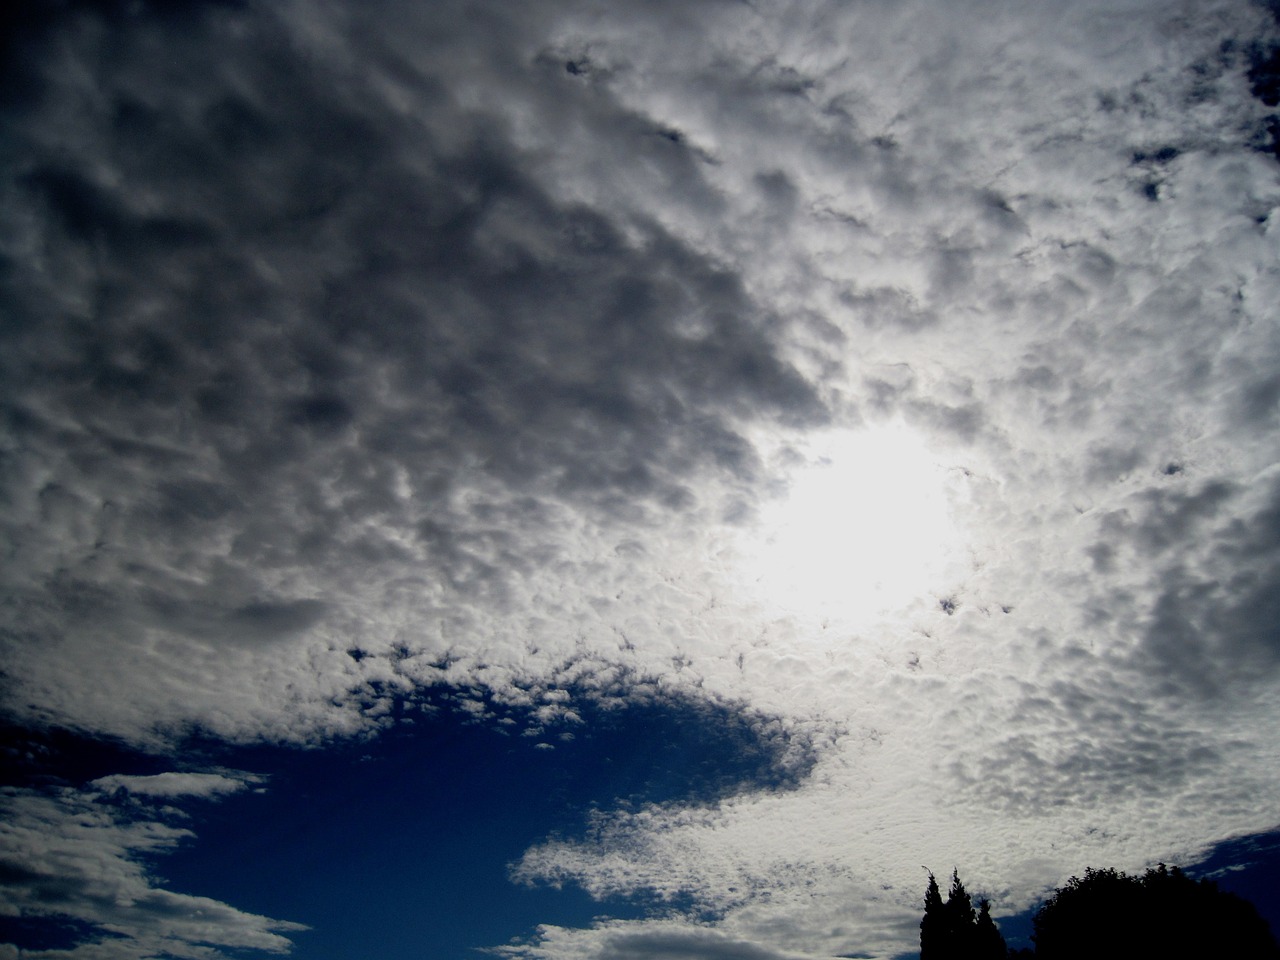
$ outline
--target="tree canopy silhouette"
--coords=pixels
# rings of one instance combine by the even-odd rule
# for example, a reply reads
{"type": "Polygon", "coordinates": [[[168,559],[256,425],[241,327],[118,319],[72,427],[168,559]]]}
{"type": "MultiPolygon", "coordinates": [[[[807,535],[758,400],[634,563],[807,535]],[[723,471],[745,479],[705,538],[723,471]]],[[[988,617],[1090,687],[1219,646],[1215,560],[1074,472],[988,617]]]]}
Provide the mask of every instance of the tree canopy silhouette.
{"type": "Polygon", "coordinates": [[[1033,919],[1035,950],[1009,951],[990,914],[990,902],[980,899],[977,912],[956,871],[944,903],[935,876],[930,872],[920,927],[921,960],[1120,960],[1200,960],[1209,956],[1238,960],[1280,960],[1280,949],[1268,926],[1250,902],[1220,890],[1213,881],[1191,879],[1176,867],[1170,869],[1162,864],[1140,876],[1130,876],[1114,869],[1087,869],[1083,878],[1073,877],[1040,907],[1033,919]]]}
{"type": "Polygon", "coordinates": [[[1280,960],[1280,950],[1266,923],[1249,902],[1218,889],[1213,881],[1191,879],[1176,867],[1170,870],[1163,864],[1140,877],[1109,869],[1087,869],[1084,878],[1073,877],[1044,903],[1033,919],[1037,960],[1074,960],[1086,956],[1094,960],[1132,960],[1137,957],[1184,958],[1227,957],[1237,960],[1280,960]]]}
{"type": "Polygon", "coordinates": [[[979,901],[979,910],[975,912],[971,898],[959,878],[957,869],[953,871],[948,897],[944,904],[934,875],[930,873],[925,898],[925,908],[921,923],[921,960],[1004,960],[1007,952],[1004,941],[989,913],[989,903],[986,899],[979,901]]]}

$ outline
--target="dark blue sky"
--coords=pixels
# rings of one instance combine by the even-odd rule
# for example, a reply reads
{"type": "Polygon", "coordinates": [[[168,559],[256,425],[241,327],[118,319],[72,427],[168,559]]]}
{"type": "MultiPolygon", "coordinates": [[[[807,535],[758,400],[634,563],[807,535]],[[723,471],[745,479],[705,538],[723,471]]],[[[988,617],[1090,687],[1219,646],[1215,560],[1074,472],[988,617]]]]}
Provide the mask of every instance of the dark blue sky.
{"type": "Polygon", "coordinates": [[[564,893],[516,885],[508,878],[509,866],[530,846],[550,836],[581,836],[588,810],[626,804],[710,802],[739,790],[784,788],[791,776],[777,769],[774,745],[756,742],[745,720],[730,708],[710,709],[695,702],[674,701],[587,714],[568,740],[542,740],[500,732],[447,708],[369,740],[323,751],[263,749],[214,753],[212,758],[227,766],[271,773],[270,787],[261,795],[242,794],[210,808],[198,824],[199,842],[158,864],[158,872],[176,886],[235,901],[244,909],[306,923],[314,930],[298,937],[298,957],[335,960],[360,952],[385,957],[466,957],[470,951],[530,936],[538,922],[585,926],[596,916],[638,917],[644,906],[618,900],[598,904],[572,887],[564,893]]]}
{"type": "MultiPolygon", "coordinates": [[[[636,919],[665,906],[649,896],[595,900],[577,887],[530,886],[512,881],[509,868],[528,847],[548,837],[580,838],[588,830],[588,812],[622,805],[709,804],[743,791],[794,789],[809,770],[783,767],[782,745],[752,735],[752,721],[727,706],[716,709],[680,698],[589,713],[582,724],[541,738],[522,736],[519,721],[504,728],[454,707],[449,693],[438,690],[397,707],[395,720],[381,733],[316,749],[276,746],[235,747],[208,740],[190,740],[181,751],[183,765],[262,774],[261,788],[189,806],[182,820],[197,836],[147,863],[159,883],[169,888],[231,902],[243,910],[302,923],[311,929],[294,935],[298,960],[339,960],[359,954],[406,960],[425,956],[463,960],[487,948],[530,937],[539,923],[586,927],[599,918],[636,919]]],[[[143,754],[119,744],[54,730],[40,734],[8,729],[5,743],[26,745],[25,759],[9,753],[7,785],[25,787],[53,783],[81,786],[110,773],[147,776],[173,769],[172,757],[143,754]]],[[[1226,842],[1185,871],[1251,901],[1274,930],[1280,928],[1280,837],[1280,832],[1226,842]]],[[[43,919],[0,918],[0,935],[25,949],[66,949],[94,930],[66,916],[43,919]]],[[[1031,947],[1031,911],[998,919],[1010,947],[1031,947]]],[[[522,713],[497,709],[494,714],[517,719],[522,713]]],[[[118,797],[98,801],[109,806],[129,802],[118,797]]]]}
{"type": "MultiPolygon", "coordinates": [[[[597,902],[577,888],[530,887],[510,880],[509,867],[528,847],[551,836],[580,837],[587,831],[590,810],[654,804],[711,804],[741,791],[793,789],[808,768],[785,764],[787,743],[759,735],[767,719],[677,696],[583,712],[582,721],[528,737],[527,714],[491,705],[486,722],[459,708],[448,691],[431,691],[397,706],[385,731],[318,749],[277,746],[236,747],[205,739],[188,741],[179,752],[179,767],[234,770],[264,775],[261,788],[189,806],[179,822],[197,835],[148,865],[166,887],[233,903],[242,910],[303,923],[312,929],[295,935],[299,960],[337,960],[361,954],[392,958],[464,958],[474,951],[530,936],[539,922],[587,927],[595,917],[636,918],[663,905],[642,897],[597,902]]],[[[57,731],[34,738],[12,729],[7,739],[44,746],[39,762],[13,758],[10,783],[24,787],[55,781],[79,788],[106,774],[150,775],[174,769],[174,757],[141,754],[122,745],[57,731]]],[[[86,932],[80,924],[54,920],[3,923],[13,942],[31,949],[68,947],[86,932]]],[[[128,805],[129,800],[104,798],[100,803],[128,805]]]]}

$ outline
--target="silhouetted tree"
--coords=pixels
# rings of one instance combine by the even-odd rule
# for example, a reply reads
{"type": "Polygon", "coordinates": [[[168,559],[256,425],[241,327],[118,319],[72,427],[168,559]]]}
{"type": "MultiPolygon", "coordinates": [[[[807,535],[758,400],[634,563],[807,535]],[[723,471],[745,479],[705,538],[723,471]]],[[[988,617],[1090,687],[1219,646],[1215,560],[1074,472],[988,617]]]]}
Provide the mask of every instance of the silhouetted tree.
{"type": "Polygon", "coordinates": [[[979,901],[979,909],[974,934],[974,960],[1006,960],[1008,952],[1004,939],[990,915],[990,902],[985,898],[979,901]]]}
{"type": "Polygon", "coordinates": [[[925,898],[925,909],[921,924],[921,960],[1005,960],[1006,950],[1004,942],[989,913],[989,902],[981,900],[979,913],[975,913],[970,896],[959,879],[958,870],[953,870],[947,901],[943,902],[935,877],[931,872],[925,898]]]}
{"type": "Polygon", "coordinates": [[[1037,960],[1131,960],[1138,957],[1157,957],[1167,960],[1183,958],[1228,957],[1232,960],[1280,960],[1280,951],[1265,922],[1247,901],[1219,890],[1211,881],[1194,881],[1176,868],[1169,870],[1163,865],[1138,878],[1112,869],[1087,869],[1084,878],[1073,877],[1039,909],[1033,921],[1037,960]]]}
{"type": "Polygon", "coordinates": [[[931,871],[924,901],[924,912],[920,925],[920,960],[947,960],[946,940],[947,942],[946,921],[944,914],[944,906],[935,876],[931,871]]]}
{"type": "Polygon", "coordinates": [[[976,916],[970,898],[958,876],[958,870],[954,868],[947,900],[944,910],[948,940],[952,947],[951,957],[967,959],[971,951],[973,935],[976,923],[976,916]]]}

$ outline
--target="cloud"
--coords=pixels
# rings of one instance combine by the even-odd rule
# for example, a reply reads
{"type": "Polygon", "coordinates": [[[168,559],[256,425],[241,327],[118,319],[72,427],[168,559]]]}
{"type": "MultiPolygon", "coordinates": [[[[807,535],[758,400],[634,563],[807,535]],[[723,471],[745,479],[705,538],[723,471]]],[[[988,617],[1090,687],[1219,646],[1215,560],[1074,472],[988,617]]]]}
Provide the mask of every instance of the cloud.
{"type": "Polygon", "coordinates": [[[222,774],[205,773],[167,772],[153,775],[137,776],[115,774],[93,780],[89,785],[107,794],[122,792],[136,796],[169,798],[187,796],[215,798],[219,796],[240,791],[250,783],[260,781],[260,776],[246,774],[233,777],[222,774]]]}
{"type": "MultiPolygon", "coordinates": [[[[749,295],[737,274],[656,222],[559,198],[531,176],[509,120],[459,108],[437,90],[447,76],[421,76],[413,87],[438,129],[422,129],[391,96],[395,50],[377,48],[354,103],[337,92],[352,78],[334,55],[316,60],[289,51],[285,24],[257,18],[247,46],[227,39],[248,13],[213,9],[182,25],[146,15],[122,23],[79,14],[48,39],[47,97],[12,124],[20,144],[10,200],[25,230],[14,250],[42,248],[55,260],[24,259],[9,284],[32,322],[12,332],[9,429],[32,472],[15,478],[8,529],[29,560],[9,578],[20,616],[11,631],[28,671],[61,670],[20,638],[39,635],[72,662],[111,646],[94,694],[67,676],[33,678],[47,706],[130,736],[195,717],[235,737],[249,732],[218,718],[217,696],[250,661],[287,675],[305,715],[358,681],[314,639],[306,656],[330,660],[323,685],[295,670],[297,638],[351,633],[350,608],[416,591],[419,614],[480,601],[503,607],[536,565],[573,560],[554,536],[565,503],[598,522],[652,523],[654,515],[718,509],[694,489],[702,477],[736,488],[756,470],[742,425],[762,416],[800,425],[825,416],[812,387],[775,349],[768,328],[777,321],[749,295]],[[119,40],[119,57],[98,65],[89,103],[71,77],[104,30],[119,40]],[[145,670],[160,690],[147,717],[131,716],[126,697],[103,696],[145,670]],[[146,83],[148,50],[167,43],[185,63],[160,87],[146,83]],[[178,677],[165,656],[149,663],[119,638],[132,635],[186,650],[178,677]]],[[[261,686],[251,696],[276,714],[299,706],[261,686]]]]}
{"type": "MultiPolygon", "coordinates": [[[[143,864],[193,836],[188,830],[173,827],[160,820],[131,817],[121,808],[102,805],[96,792],[67,789],[53,794],[7,788],[2,796],[5,815],[0,841],[5,877],[0,911],[7,915],[70,918],[86,925],[92,935],[70,950],[32,951],[32,956],[168,956],[196,958],[218,956],[221,949],[285,953],[291,945],[285,934],[304,929],[301,925],[245,913],[217,900],[165,890],[143,864]]],[[[179,788],[176,780],[158,782],[158,777],[121,777],[104,779],[152,790],[152,795],[172,797],[179,788]]],[[[210,791],[209,783],[196,781],[196,790],[210,791]]],[[[192,792],[190,783],[181,789],[192,792]]]]}
{"type": "MultiPolygon", "coordinates": [[[[1010,910],[1097,856],[1126,870],[1280,823],[1273,749],[1277,559],[1275,161],[1258,139],[1275,123],[1266,72],[1277,26],[1249,3],[1074,2],[1044,11],[1002,1],[809,6],[794,16],[728,4],[348,5],[298,1],[266,10],[248,4],[39,6],[4,70],[2,295],[15,320],[2,330],[5,713],[173,751],[188,736],[315,744],[388,726],[392,703],[434,686],[463,690],[481,722],[518,707],[548,724],[668,694],[731,706],[808,750],[790,789],[595,813],[585,835],[535,844],[514,868],[519,880],[700,905],[718,924],[545,930],[530,956],[699,956],[899,950],[910,941],[922,863],[957,863],[1010,910]],[[965,551],[909,604],[866,627],[766,612],[736,570],[735,544],[794,479],[810,432],[878,424],[907,430],[936,456],[965,551]]],[[[128,823],[86,794],[11,794],[23,844],[88,816],[54,873],[20,874],[12,910],[59,910],[124,936],[94,950],[191,952],[200,941],[281,951],[287,926],[157,888],[131,857],[165,849],[185,835],[157,821],[128,823]],[[88,891],[88,856],[99,856],[127,908],[88,891]],[[208,939],[176,914],[198,905],[215,929],[208,939]]],[[[239,773],[100,777],[97,787],[155,799],[219,795],[249,784],[239,773]]]]}
{"type": "Polygon", "coordinates": [[[512,946],[494,949],[498,955],[524,958],[561,957],[576,960],[611,957],[621,960],[771,960],[785,960],[796,955],[777,951],[758,944],[726,937],[712,930],[658,921],[645,923],[600,923],[587,932],[547,926],[540,928],[538,943],[532,946],[512,946]]]}
{"type": "Polygon", "coordinates": [[[1145,639],[1146,649],[1162,670],[1183,680],[1189,688],[1206,695],[1222,696],[1226,689],[1272,678],[1280,661],[1280,636],[1274,627],[1276,587],[1280,582],[1280,542],[1276,526],[1280,502],[1280,487],[1273,478],[1256,484],[1266,499],[1234,514],[1213,533],[1211,548],[1199,563],[1173,562],[1162,580],[1162,590],[1152,612],[1145,639]]]}

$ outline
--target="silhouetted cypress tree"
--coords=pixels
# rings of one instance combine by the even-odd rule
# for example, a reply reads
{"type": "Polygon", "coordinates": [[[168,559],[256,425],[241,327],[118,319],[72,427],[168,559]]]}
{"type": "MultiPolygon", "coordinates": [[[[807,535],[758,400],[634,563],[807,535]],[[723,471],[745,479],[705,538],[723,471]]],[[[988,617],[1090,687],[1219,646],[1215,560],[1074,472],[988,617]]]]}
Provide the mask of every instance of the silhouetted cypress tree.
{"type": "Polygon", "coordinates": [[[935,877],[931,871],[924,901],[924,912],[920,925],[920,960],[950,960],[946,948],[946,919],[944,915],[944,906],[935,877]]]}
{"type": "Polygon", "coordinates": [[[975,913],[971,899],[958,876],[958,870],[954,870],[947,899],[943,902],[935,877],[930,873],[924,904],[925,908],[921,923],[921,960],[1005,960],[1007,951],[1003,939],[989,913],[989,901],[981,900],[981,913],[975,913]]]}
{"type": "Polygon", "coordinates": [[[947,941],[949,948],[948,957],[957,960],[968,960],[973,952],[973,943],[976,926],[976,916],[969,896],[958,876],[958,869],[954,869],[944,913],[946,919],[947,941]]]}
{"type": "Polygon", "coordinates": [[[979,909],[974,934],[974,945],[973,960],[1006,960],[1008,952],[1005,942],[990,914],[990,902],[984,898],[979,903],[979,909]]]}

